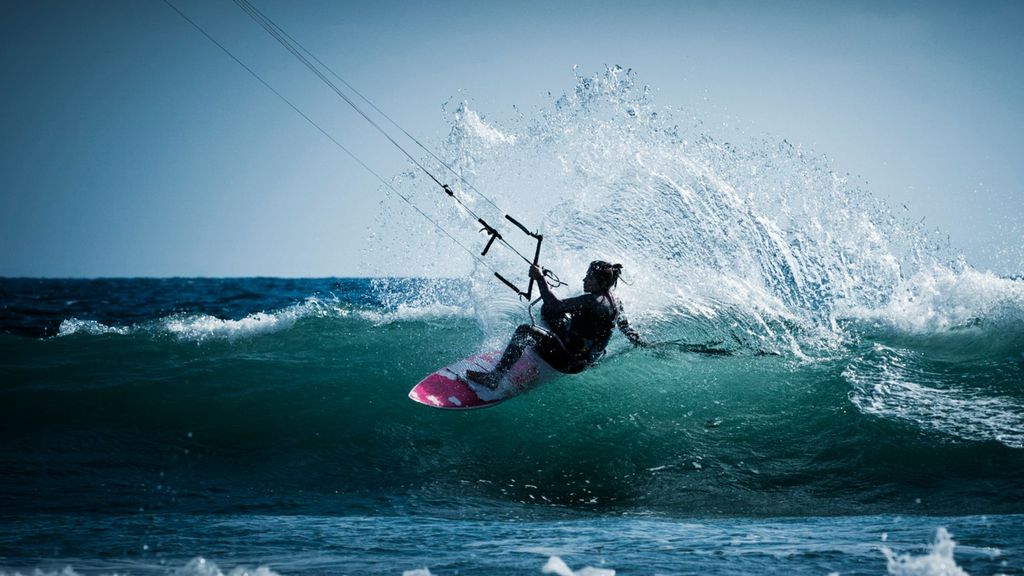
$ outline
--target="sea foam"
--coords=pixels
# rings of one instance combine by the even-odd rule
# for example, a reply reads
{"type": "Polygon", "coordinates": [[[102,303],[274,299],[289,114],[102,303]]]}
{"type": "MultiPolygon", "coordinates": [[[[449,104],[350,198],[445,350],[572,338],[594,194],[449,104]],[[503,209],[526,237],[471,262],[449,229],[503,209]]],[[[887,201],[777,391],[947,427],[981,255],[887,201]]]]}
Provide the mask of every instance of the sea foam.
{"type": "Polygon", "coordinates": [[[58,330],[58,336],[67,336],[75,334],[101,335],[108,334],[118,334],[123,335],[130,332],[130,328],[124,327],[108,326],[100,322],[93,320],[82,320],[75,318],[69,318],[62,321],[58,330]]]}
{"type": "Polygon", "coordinates": [[[874,344],[872,350],[853,360],[841,375],[851,383],[850,401],[864,413],[910,422],[916,426],[969,440],[996,441],[1013,448],[1024,448],[1024,407],[1017,398],[992,390],[986,377],[975,374],[964,376],[962,363],[952,363],[944,373],[930,356],[911,350],[874,344]]]}
{"type": "Polygon", "coordinates": [[[915,334],[937,334],[972,328],[985,331],[1024,334],[1024,281],[999,277],[990,272],[981,272],[966,266],[961,270],[939,267],[920,272],[894,286],[890,300],[885,305],[876,307],[852,307],[845,311],[849,317],[867,321],[906,333],[915,334]]]}
{"type": "Polygon", "coordinates": [[[897,554],[887,547],[883,547],[882,551],[885,556],[888,574],[895,576],[968,576],[968,573],[958,566],[953,557],[953,552],[956,544],[943,526],[936,530],[935,536],[928,553],[916,556],[911,554],[897,554]]]}
{"type": "Polygon", "coordinates": [[[190,561],[183,567],[174,572],[174,576],[280,576],[276,572],[265,566],[260,566],[255,568],[251,568],[243,566],[237,566],[225,573],[213,562],[201,557],[196,557],[190,561]]]}
{"type": "Polygon", "coordinates": [[[77,335],[134,335],[171,336],[183,341],[200,342],[211,340],[236,340],[281,332],[292,328],[300,321],[313,318],[334,319],[355,317],[375,325],[380,325],[406,321],[428,321],[437,319],[469,317],[473,310],[465,306],[434,301],[399,301],[390,303],[388,307],[359,307],[336,300],[310,297],[304,301],[278,310],[254,312],[237,319],[225,318],[199,313],[179,313],[132,325],[110,326],[97,321],[68,318],[60,324],[57,337],[77,335]]]}
{"type": "Polygon", "coordinates": [[[615,576],[616,572],[611,569],[595,568],[588,566],[576,571],[572,570],[562,559],[556,556],[552,556],[542,568],[542,572],[546,574],[554,574],[557,576],[615,576]]]}

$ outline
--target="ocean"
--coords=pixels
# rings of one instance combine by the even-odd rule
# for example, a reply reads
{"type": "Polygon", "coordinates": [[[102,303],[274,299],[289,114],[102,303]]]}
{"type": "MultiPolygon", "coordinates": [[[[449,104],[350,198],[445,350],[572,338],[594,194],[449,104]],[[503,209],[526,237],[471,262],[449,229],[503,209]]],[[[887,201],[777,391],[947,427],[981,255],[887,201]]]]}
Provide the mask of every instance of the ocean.
{"type": "Polygon", "coordinates": [[[367,230],[366,278],[0,279],[0,576],[112,574],[206,576],[576,574],[582,576],[681,574],[899,575],[1024,574],[1024,283],[1017,267],[1002,275],[972,267],[942,235],[885,202],[826,157],[776,138],[717,133],[692,112],[654,105],[652,91],[618,66],[594,77],[578,77],[575,89],[504,122],[490,120],[466,103],[445,108],[450,134],[435,149],[460,177],[451,181],[459,206],[413,170],[395,176],[367,230]],[[531,241],[506,224],[499,206],[545,236],[541,262],[567,283],[556,294],[576,295],[590,259],[623,263],[625,273],[617,291],[632,325],[655,346],[636,350],[619,334],[598,365],[482,411],[450,412],[413,403],[406,394],[422,377],[481,350],[498,350],[530,311],[492,272],[525,286],[526,266],[500,242],[484,258],[477,214],[501,229],[509,243],[532,255],[531,241]]]}
{"type": "Polygon", "coordinates": [[[0,566],[5,574],[197,574],[519,574],[537,574],[553,558],[575,569],[613,570],[618,574],[958,574],[901,567],[899,559],[929,566],[957,566],[971,574],[1024,574],[1024,378],[1023,333],[991,335],[978,325],[930,338],[869,329],[825,358],[808,359],[752,350],[701,347],[674,341],[631,351],[620,335],[608,358],[581,375],[566,376],[493,408],[466,412],[439,411],[409,401],[407,391],[426,373],[477,350],[487,340],[472,312],[468,286],[458,280],[242,279],[1,280],[0,285],[0,420],[4,437],[0,454],[0,566]],[[412,305],[394,295],[434,293],[430,304],[412,305]]]}

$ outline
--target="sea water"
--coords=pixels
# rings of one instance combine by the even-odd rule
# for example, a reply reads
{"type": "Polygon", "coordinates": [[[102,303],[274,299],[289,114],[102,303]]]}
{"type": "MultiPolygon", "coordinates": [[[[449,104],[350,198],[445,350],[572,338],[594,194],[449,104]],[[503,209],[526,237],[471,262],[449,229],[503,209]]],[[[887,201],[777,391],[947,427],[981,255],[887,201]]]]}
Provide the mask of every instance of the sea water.
{"type": "MultiPolygon", "coordinates": [[[[975,269],[929,232],[906,222],[824,159],[780,141],[731,144],[712,137],[681,112],[658,107],[630,74],[614,69],[586,79],[544,108],[498,126],[464,104],[454,107],[441,154],[468,182],[545,234],[544,263],[568,283],[557,294],[574,295],[590,258],[623,262],[626,273],[617,290],[631,322],[655,346],[634,350],[618,335],[599,364],[489,409],[465,412],[438,411],[410,401],[405,394],[423,376],[452,361],[501,344],[529,310],[491,276],[494,268],[525,278],[522,261],[500,246],[478,263],[402,204],[384,201],[368,255],[369,264],[414,256],[413,278],[246,279],[0,279],[0,574],[32,574],[393,574],[1023,574],[1024,558],[1024,281],[975,269]]],[[[410,172],[394,184],[468,245],[479,243],[470,214],[435,196],[410,172]]],[[[500,223],[496,210],[460,181],[455,190],[478,213],[500,223]]]]}
{"type": "Polygon", "coordinates": [[[496,408],[464,413],[433,410],[407,400],[406,392],[422,375],[478,347],[485,337],[454,281],[402,281],[411,291],[450,295],[420,309],[383,303],[370,280],[3,280],[5,332],[0,336],[2,501],[0,563],[4,572],[151,573],[215,574],[261,567],[282,574],[396,574],[423,568],[435,574],[537,573],[554,556],[578,570],[587,566],[629,574],[789,573],[802,574],[958,573],[912,571],[892,558],[986,574],[1024,571],[1024,457],[1020,442],[1022,359],[1010,353],[976,333],[964,335],[962,350],[949,341],[885,333],[863,338],[815,361],[756,353],[709,354],[673,342],[642,350],[618,350],[585,374],[561,379],[496,408]]]}

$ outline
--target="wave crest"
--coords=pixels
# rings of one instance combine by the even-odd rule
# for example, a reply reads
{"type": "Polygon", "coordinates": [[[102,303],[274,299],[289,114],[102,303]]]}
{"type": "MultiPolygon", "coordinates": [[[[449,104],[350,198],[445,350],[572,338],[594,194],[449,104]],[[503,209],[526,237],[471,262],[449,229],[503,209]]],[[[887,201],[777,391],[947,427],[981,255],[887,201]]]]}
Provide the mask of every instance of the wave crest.
{"type": "Polygon", "coordinates": [[[338,300],[309,297],[305,301],[275,311],[250,313],[243,317],[234,319],[199,313],[179,313],[132,325],[112,326],[93,320],[70,318],[62,321],[56,337],[118,335],[170,336],[183,341],[202,342],[209,340],[237,340],[282,332],[294,328],[297,323],[312,319],[340,319],[354,317],[376,325],[407,321],[425,321],[469,316],[470,310],[464,306],[427,299],[407,300],[397,298],[383,307],[359,307],[338,300]]]}
{"type": "Polygon", "coordinates": [[[1001,379],[1009,390],[1015,387],[1016,373],[1003,374],[986,370],[988,364],[964,366],[963,361],[939,362],[925,354],[908,349],[897,349],[875,343],[872,351],[854,360],[842,374],[852,386],[849,399],[862,412],[906,422],[926,430],[933,430],[960,438],[979,441],[996,441],[1013,448],[1024,448],[1024,404],[1006,392],[999,392],[1001,379]]]}

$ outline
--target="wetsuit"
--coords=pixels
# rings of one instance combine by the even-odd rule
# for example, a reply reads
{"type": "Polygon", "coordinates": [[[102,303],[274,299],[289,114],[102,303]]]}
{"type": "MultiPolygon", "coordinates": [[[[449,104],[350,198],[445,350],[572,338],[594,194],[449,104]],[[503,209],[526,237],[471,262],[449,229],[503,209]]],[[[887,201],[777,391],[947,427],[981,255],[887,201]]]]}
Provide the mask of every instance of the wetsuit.
{"type": "Polygon", "coordinates": [[[565,300],[547,299],[541,309],[541,315],[549,329],[549,333],[536,342],[535,349],[552,366],[562,372],[573,373],[581,371],[598,360],[603,354],[616,325],[634,343],[642,342],[639,335],[630,327],[620,305],[609,293],[599,294],[589,293],[565,300]]]}
{"type": "Polygon", "coordinates": [[[558,371],[571,374],[580,372],[595,362],[603,355],[613,330],[617,326],[634,344],[642,345],[643,341],[639,334],[629,326],[619,302],[608,292],[600,294],[587,293],[577,297],[561,300],[554,296],[544,282],[539,282],[543,303],[541,315],[548,328],[526,325],[519,326],[495,369],[495,373],[504,373],[519,359],[526,347],[532,344],[539,355],[549,364],[558,371]]]}

